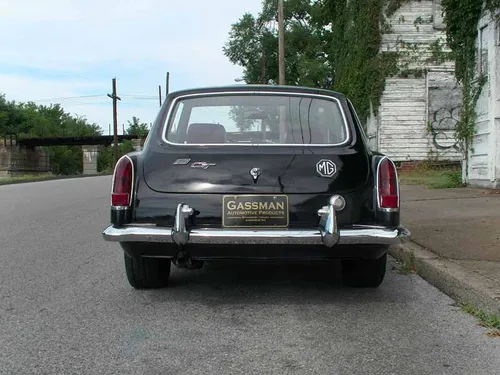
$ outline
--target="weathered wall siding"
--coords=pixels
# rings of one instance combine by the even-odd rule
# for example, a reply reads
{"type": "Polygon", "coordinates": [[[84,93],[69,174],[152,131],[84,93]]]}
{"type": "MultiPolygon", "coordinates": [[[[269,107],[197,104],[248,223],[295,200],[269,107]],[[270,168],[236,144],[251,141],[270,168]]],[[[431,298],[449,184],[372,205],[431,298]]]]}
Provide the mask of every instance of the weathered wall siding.
{"type": "MultiPolygon", "coordinates": [[[[442,18],[440,15],[441,6],[439,1],[426,0],[426,1],[413,0],[401,6],[391,18],[389,22],[392,28],[392,32],[383,35],[382,44],[383,44],[382,51],[408,51],[408,49],[401,45],[400,41],[413,44],[419,44],[418,51],[418,55],[413,55],[408,68],[412,69],[426,67],[436,65],[429,59],[432,59],[432,53],[430,49],[430,45],[440,38],[443,45],[446,40],[446,35],[442,25],[442,18]]],[[[453,69],[454,65],[452,61],[440,65],[441,68],[453,69]]],[[[443,51],[451,51],[446,45],[443,51]]]]}
{"type": "Polygon", "coordinates": [[[484,87],[476,106],[476,133],[473,139],[473,150],[469,156],[468,165],[468,176],[470,184],[474,186],[493,187],[500,187],[500,110],[499,106],[500,98],[500,55],[499,48],[496,41],[496,28],[490,14],[486,13],[479,22],[479,28],[487,27],[481,44],[481,33],[479,33],[477,44],[479,50],[484,45],[487,52],[487,64],[483,66],[487,69],[488,81],[484,87]]]}
{"type": "Polygon", "coordinates": [[[461,101],[462,101],[461,89],[457,82],[452,72],[432,71],[427,74],[427,101],[428,105],[427,118],[427,128],[429,132],[431,152],[437,153],[439,159],[460,161],[462,157],[455,135],[455,130],[460,118],[461,101]]]}
{"type": "MultiPolygon", "coordinates": [[[[390,156],[396,161],[412,160],[416,161],[438,156],[442,160],[461,160],[461,154],[455,149],[454,128],[460,102],[460,92],[453,74],[454,64],[450,62],[437,66],[431,60],[430,44],[441,38],[443,43],[446,39],[443,28],[440,1],[424,0],[415,0],[403,5],[389,20],[393,31],[383,35],[382,44],[382,51],[401,51],[401,40],[410,44],[421,43],[419,50],[425,52],[413,57],[414,62],[405,67],[409,69],[420,68],[429,69],[428,78],[425,74],[420,78],[388,78],[381,100],[378,116],[372,116],[368,122],[367,131],[372,147],[390,156]],[[414,24],[420,18],[423,24],[414,24]],[[428,130],[428,125],[432,125],[433,132],[428,130]]],[[[404,67],[406,57],[403,56],[400,67],[404,67]]]]}
{"type": "Polygon", "coordinates": [[[426,121],[425,115],[426,101],[425,96],[426,90],[425,79],[401,79],[393,78],[387,80],[386,88],[382,96],[380,112],[380,125],[378,131],[378,147],[381,152],[390,156],[396,161],[422,159],[427,156],[428,142],[425,125],[426,121]]]}

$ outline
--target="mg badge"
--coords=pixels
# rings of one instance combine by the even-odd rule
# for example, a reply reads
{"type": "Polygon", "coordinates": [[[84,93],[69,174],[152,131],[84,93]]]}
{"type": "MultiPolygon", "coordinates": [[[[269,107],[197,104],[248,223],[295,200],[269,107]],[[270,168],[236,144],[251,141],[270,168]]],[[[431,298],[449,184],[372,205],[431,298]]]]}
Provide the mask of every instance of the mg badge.
{"type": "Polygon", "coordinates": [[[336,172],[336,165],[331,160],[325,159],[321,159],[316,165],[316,169],[318,174],[323,177],[333,177],[333,176],[336,172]]]}
{"type": "Polygon", "coordinates": [[[254,182],[257,182],[257,180],[261,173],[261,169],[256,167],[255,167],[251,169],[249,173],[253,178],[254,182]]]}

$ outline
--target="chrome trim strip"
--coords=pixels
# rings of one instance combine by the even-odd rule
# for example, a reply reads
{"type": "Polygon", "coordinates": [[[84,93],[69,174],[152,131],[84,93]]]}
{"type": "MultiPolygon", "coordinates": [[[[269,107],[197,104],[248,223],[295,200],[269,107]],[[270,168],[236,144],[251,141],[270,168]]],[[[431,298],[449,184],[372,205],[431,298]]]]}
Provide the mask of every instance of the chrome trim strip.
{"type": "Polygon", "coordinates": [[[111,209],[117,211],[125,211],[131,209],[131,207],[129,206],[111,206],[111,209]]]}
{"type": "Polygon", "coordinates": [[[246,147],[250,146],[259,147],[263,146],[286,147],[327,147],[342,146],[348,144],[351,140],[353,134],[350,130],[345,112],[339,99],[333,96],[319,94],[305,93],[300,93],[260,90],[253,90],[251,91],[231,91],[211,92],[183,95],[176,97],[171,103],[165,118],[165,120],[161,130],[161,140],[166,143],[173,146],[181,146],[185,147],[198,146],[242,146],[246,147]],[[168,125],[176,104],[179,99],[203,96],[235,95],[233,94],[244,95],[274,95],[297,96],[305,96],[321,98],[336,101],[341,111],[347,136],[345,141],[337,144],[269,144],[265,143],[231,144],[224,143],[198,144],[188,144],[171,142],[167,140],[168,125]]]}
{"type": "MultiPolygon", "coordinates": [[[[224,244],[287,244],[310,245],[324,245],[320,229],[300,230],[230,230],[224,229],[202,228],[190,230],[188,242],[194,244],[205,244],[209,245],[224,244]]],[[[363,226],[358,228],[339,230],[339,239],[337,244],[342,245],[379,244],[396,244],[400,239],[411,235],[409,231],[403,227],[392,229],[387,228],[363,226]]],[[[171,227],[142,227],[129,225],[117,228],[110,226],[103,231],[103,237],[106,241],[119,242],[146,242],[169,243],[174,244],[171,227]]]]}

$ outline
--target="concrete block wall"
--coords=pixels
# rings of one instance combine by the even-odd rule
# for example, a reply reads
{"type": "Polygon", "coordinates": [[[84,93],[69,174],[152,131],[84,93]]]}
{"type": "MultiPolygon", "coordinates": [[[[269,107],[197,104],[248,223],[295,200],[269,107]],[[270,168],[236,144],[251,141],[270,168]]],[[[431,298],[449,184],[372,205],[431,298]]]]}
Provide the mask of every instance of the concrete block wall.
{"type": "Polygon", "coordinates": [[[83,156],[83,175],[97,175],[97,161],[99,153],[99,146],[82,146],[83,156]]]}
{"type": "Polygon", "coordinates": [[[49,156],[47,151],[42,150],[38,147],[34,148],[17,147],[14,142],[11,146],[10,142],[5,146],[2,141],[0,144],[0,177],[12,176],[26,174],[42,174],[50,172],[49,156]]]}

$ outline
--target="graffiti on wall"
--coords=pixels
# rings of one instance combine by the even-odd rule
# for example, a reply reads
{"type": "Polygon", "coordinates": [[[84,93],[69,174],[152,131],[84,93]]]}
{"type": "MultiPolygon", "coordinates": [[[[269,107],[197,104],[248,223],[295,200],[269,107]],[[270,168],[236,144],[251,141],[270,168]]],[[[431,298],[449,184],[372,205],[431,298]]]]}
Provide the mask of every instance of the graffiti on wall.
{"type": "Polygon", "coordinates": [[[445,150],[454,149],[460,152],[460,148],[457,140],[455,137],[455,133],[456,127],[460,118],[460,105],[452,108],[442,107],[432,113],[432,117],[429,126],[429,130],[432,136],[432,140],[435,147],[440,150],[445,150]]]}
{"type": "Polygon", "coordinates": [[[441,155],[447,157],[458,156],[460,152],[460,147],[455,135],[457,125],[460,119],[461,99],[461,91],[452,72],[429,72],[428,79],[428,128],[431,138],[432,144],[441,155]]]}

